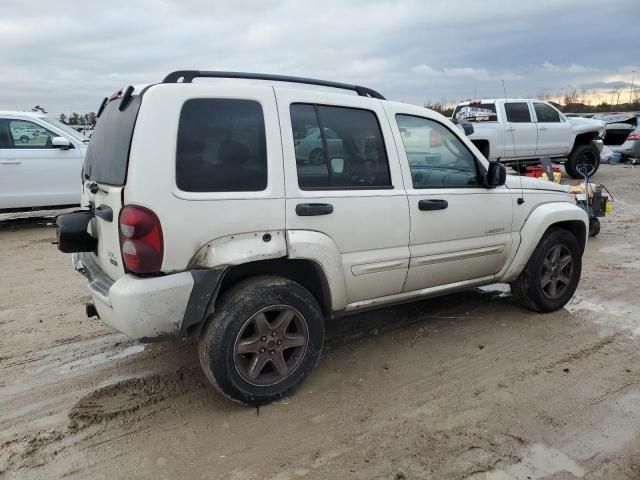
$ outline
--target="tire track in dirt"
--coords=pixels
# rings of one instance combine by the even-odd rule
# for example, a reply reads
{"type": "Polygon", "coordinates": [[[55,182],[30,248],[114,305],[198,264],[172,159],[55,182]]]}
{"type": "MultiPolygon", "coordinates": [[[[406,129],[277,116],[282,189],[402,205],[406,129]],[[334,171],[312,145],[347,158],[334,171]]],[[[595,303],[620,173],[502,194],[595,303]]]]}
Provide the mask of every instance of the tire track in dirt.
{"type": "Polygon", "coordinates": [[[73,425],[83,428],[98,423],[110,420],[116,417],[134,412],[142,408],[183,395],[195,392],[201,392],[207,389],[211,390],[199,368],[195,367],[186,368],[182,367],[172,372],[127,379],[97,389],[81,398],[70,411],[68,416],[73,425]]]}

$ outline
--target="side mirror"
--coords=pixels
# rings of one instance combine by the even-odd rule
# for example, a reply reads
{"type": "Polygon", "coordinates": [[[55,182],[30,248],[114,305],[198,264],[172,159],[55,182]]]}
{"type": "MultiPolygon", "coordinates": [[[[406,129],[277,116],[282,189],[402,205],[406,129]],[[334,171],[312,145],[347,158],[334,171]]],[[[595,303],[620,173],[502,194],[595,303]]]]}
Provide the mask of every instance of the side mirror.
{"type": "Polygon", "coordinates": [[[471,136],[474,132],[474,128],[472,123],[468,121],[456,119],[455,118],[451,121],[456,125],[464,132],[466,136],[471,136]]]}
{"type": "Polygon", "coordinates": [[[58,148],[66,150],[71,148],[71,144],[69,140],[63,137],[53,137],[51,141],[51,144],[53,148],[58,148]]]}
{"type": "Polygon", "coordinates": [[[498,162],[490,162],[485,181],[485,186],[488,188],[493,188],[504,185],[506,182],[506,176],[507,174],[506,167],[502,164],[498,162]]]}

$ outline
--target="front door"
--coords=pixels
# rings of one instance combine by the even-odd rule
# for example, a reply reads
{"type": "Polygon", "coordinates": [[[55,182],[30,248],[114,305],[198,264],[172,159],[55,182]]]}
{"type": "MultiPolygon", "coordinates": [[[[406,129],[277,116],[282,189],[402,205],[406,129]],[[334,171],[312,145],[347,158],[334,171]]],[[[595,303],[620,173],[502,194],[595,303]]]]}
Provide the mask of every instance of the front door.
{"type": "Polygon", "coordinates": [[[380,102],[358,96],[315,94],[306,91],[276,90],[282,134],[286,188],[286,227],[289,232],[304,231],[318,233],[341,260],[346,286],[346,303],[351,304],[401,292],[406,276],[409,259],[409,212],[397,154],[389,124],[380,102]]]}
{"type": "Polygon", "coordinates": [[[505,114],[505,134],[504,138],[505,152],[505,158],[523,158],[535,156],[537,143],[538,131],[536,124],[533,121],[528,102],[505,102],[504,106],[505,114]]]}
{"type": "Polygon", "coordinates": [[[571,126],[568,121],[562,117],[559,112],[549,105],[542,102],[533,102],[535,112],[537,121],[538,135],[537,149],[536,154],[540,156],[558,156],[567,154],[570,149],[571,126]]]}
{"type": "Polygon", "coordinates": [[[410,267],[404,288],[405,292],[471,281],[488,281],[505,265],[512,246],[511,228],[512,222],[512,192],[505,186],[493,189],[484,188],[479,180],[484,168],[456,132],[436,117],[428,118],[421,108],[414,113],[407,108],[390,104],[385,107],[391,117],[397,144],[404,147],[401,158],[411,217],[410,248],[410,267]]]}
{"type": "Polygon", "coordinates": [[[58,135],[35,123],[23,120],[7,118],[0,120],[0,208],[26,208],[40,206],[50,206],[80,203],[81,188],[80,184],[81,160],[79,149],[74,148],[67,150],[53,147],[51,140],[58,135]]]}

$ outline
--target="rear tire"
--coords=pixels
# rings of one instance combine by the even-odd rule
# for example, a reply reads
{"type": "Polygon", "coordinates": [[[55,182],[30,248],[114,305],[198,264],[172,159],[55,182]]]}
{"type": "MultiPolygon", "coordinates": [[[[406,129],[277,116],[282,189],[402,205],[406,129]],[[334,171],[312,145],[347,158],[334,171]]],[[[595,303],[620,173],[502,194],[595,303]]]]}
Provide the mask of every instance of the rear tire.
{"type": "Polygon", "coordinates": [[[565,172],[571,177],[575,179],[583,179],[584,177],[579,168],[580,165],[587,164],[591,165],[590,173],[589,176],[593,176],[599,168],[600,162],[600,153],[596,147],[590,143],[586,145],[579,145],[572,151],[565,163],[565,172]]]}
{"type": "Polygon", "coordinates": [[[599,219],[597,218],[591,218],[589,221],[589,236],[592,237],[596,237],[600,232],[601,225],[599,219]]]}
{"type": "Polygon", "coordinates": [[[576,237],[569,231],[559,228],[552,228],[545,233],[530,258],[524,269],[516,280],[511,283],[512,292],[517,301],[526,308],[538,312],[545,313],[554,311],[563,307],[573,296],[580,280],[582,255],[576,237]]]}
{"type": "Polygon", "coordinates": [[[298,283],[279,277],[254,277],[241,282],[224,294],[215,311],[208,319],[198,342],[200,364],[207,378],[226,397],[246,405],[259,405],[268,403],[287,395],[301,384],[318,362],[324,341],[324,319],[318,303],[312,294],[298,283]]]}

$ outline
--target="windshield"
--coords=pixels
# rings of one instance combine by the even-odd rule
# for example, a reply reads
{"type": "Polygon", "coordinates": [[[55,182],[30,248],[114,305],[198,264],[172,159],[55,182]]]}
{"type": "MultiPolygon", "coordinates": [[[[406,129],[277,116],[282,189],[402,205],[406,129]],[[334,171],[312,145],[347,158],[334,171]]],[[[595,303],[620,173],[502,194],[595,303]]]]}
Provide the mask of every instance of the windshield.
{"type": "Polygon", "coordinates": [[[122,99],[118,99],[108,102],[98,120],[91,138],[86,154],[83,172],[83,178],[110,185],[121,186],[125,184],[129,157],[129,152],[135,124],[141,101],[141,96],[134,96],[123,111],[118,110],[122,99]]]}
{"type": "Polygon", "coordinates": [[[495,103],[474,103],[466,105],[458,105],[453,114],[453,119],[460,120],[464,120],[472,122],[497,121],[496,107],[495,103]]]}
{"type": "Polygon", "coordinates": [[[50,117],[40,117],[41,120],[63,131],[77,140],[85,143],[89,142],[89,139],[71,127],[50,117]]]}

